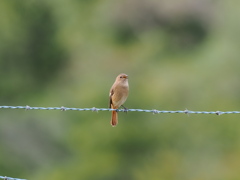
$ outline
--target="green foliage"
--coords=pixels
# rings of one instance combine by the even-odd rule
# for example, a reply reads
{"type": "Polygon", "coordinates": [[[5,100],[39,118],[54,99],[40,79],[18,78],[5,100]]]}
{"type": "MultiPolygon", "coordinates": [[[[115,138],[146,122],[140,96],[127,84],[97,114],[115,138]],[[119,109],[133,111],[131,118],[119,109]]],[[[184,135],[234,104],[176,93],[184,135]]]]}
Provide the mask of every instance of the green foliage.
{"type": "MultiPolygon", "coordinates": [[[[197,110],[216,111],[239,110],[240,104],[239,86],[240,66],[239,43],[238,8],[230,1],[207,2],[195,3],[188,1],[96,1],[56,0],[50,1],[13,1],[0,1],[0,100],[2,105],[56,106],[77,107],[108,107],[108,91],[119,73],[129,74],[130,94],[125,106],[129,108],[157,109],[162,110],[197,110]]],[[[204,115],[156,114],[137,112],[119,113],[119,125],[113,129],[110,125],[110,112],[36,111],[10,110],[1,109],[0,119],[0,175],[28,179],[84,179],[95,180],[126,179],[130,180],[155,179],[192,179],[239,179],[240,151],[239,115],[204,115]]]]}
{"type": "MultiPolygon", "coordinates": [[[[66,55],[65,51],[57,41],[56,34],[57,29],[56,24],[53,20],[53,16],[51,14],[51,10],[45,5],[40,3],[32,4],[30,9],[28,3],[16,2],[17,3],[10,6],[12,11],[6,13],[1,17],[1,21],[4,21],[5,17],[10,23],[10,25],[2,26],[1,31],[0,38],[2,42],[2,45],[0,49],[0,68],[1,79],[0,92],[2,95],[0,98],[2,102],[14,102],[20,95],[23,96],[39,89],[43,90],[54,78],[58,72],[62,69],[63,65],[66,65],[66,55]],[[9,32],[6,31],[10,31],[11,35],[7,36],[9,32]],[[11,26],[9,30],[7,26],[11,26]]],[[[8,6],[13,3],[5,1],[5,6],[8,6]]]]}

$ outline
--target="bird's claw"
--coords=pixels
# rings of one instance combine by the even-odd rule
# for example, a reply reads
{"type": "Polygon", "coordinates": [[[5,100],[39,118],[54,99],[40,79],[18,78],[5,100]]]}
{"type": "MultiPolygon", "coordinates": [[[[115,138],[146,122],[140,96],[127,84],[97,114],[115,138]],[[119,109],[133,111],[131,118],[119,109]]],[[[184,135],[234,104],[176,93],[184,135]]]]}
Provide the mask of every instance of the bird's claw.
{"type": "Polygon", "coordinates": [[[121,105],[123,108],[124,110],[122,111],[127,113],[128,112],[128,108],[127,108],[122,105],[121,105]]]}

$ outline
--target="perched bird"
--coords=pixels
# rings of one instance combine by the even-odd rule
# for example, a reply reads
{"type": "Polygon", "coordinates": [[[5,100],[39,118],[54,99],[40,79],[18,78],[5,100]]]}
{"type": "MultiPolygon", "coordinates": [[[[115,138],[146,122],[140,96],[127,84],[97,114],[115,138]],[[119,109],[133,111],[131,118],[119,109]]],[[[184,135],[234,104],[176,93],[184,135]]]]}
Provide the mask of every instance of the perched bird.
{"type": "MultiPolygon", "coordinates": [[[[129,89],[128,80],[128,75],[121,73],[123,74],[119,74],[116,79],[110,90],[110,95],[109,108],[113,109],[117,109],[121,106],[122,106],[126,109],[123,105],[126,100],[128,96],[129,89]]],[[[112,111],[112,115],[110,123],[113,127],[117,125],[118,121],[118,116],[117,111],[112,111]]]]}

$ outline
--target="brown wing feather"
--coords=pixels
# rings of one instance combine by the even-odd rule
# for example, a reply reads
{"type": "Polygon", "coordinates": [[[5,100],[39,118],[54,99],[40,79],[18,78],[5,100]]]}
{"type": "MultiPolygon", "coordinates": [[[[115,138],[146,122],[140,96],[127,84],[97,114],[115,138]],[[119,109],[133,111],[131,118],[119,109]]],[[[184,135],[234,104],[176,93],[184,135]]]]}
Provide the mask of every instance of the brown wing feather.
{"type": "Polygon", "coordinates": [[[112,102],[112,96],[114,93],[113,89],[111,89],[109,97],[109,108],[111,108],[112,102]]]}

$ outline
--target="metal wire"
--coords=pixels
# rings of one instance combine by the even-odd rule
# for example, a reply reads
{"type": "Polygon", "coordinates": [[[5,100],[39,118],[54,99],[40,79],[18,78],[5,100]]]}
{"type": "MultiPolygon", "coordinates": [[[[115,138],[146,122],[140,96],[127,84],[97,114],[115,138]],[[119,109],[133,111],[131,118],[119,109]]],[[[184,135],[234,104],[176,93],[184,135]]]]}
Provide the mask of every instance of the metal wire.
{"type": "Polygon", "coordinates": [[[4,176],[0,176],[0,179],[7,180],[27,180],[25,179],[21,179],[9,177],[4,176]]]}
{"type": "MultiPolygon", "coordinates": [[[[165,113],[174,113],[193,114],[213,114],[217,115],[228,114],[240,114],[240,111],[192,111],[187,109],[183,110],[172,111],[166,110],[158,110],[154,109],[150,110],[144,109],[117,109],[117,111],[122,112],[149,112],[154,114],[165,113]]],[[[62,106],[63,107],[31,107],[27,105],[25,106],[0,106],[0,109],[16,109],[35,110],[58,110],[65,111],[69,110],[78,111],[92,111],[96,112],[101,111],[116,111],[116,109],[104,108],[94,108],[96,107],[90,108],[70,108],[62,106]]],[[[22,179],[0,176],[0,179],[9,180],[25,180],[27,179],[22,179]]]]}
{"type": "Polygon", "coordinates": [[[154,109],[150,110],[144,109],[119,109],[101,108],[94,108],[96,107],[90,108],[70,108],[62,106],[63,107],[31,107],[27,105],[25,106],[0,106],[0,109],[16,109],[35,110],[58,110],[65,111],[69,110],[78,111],[92,111],[96,112],[101,111],[109,111],[128,112],[149,112],[154,114],[165,113],[174,113],[193,114],[213,114],[217,115],[228,114],[240,114],[240,111],[192,111],[187,109],[183,110],[178,110],[174,111],[168,110],[158,110],[154,109]]]}

